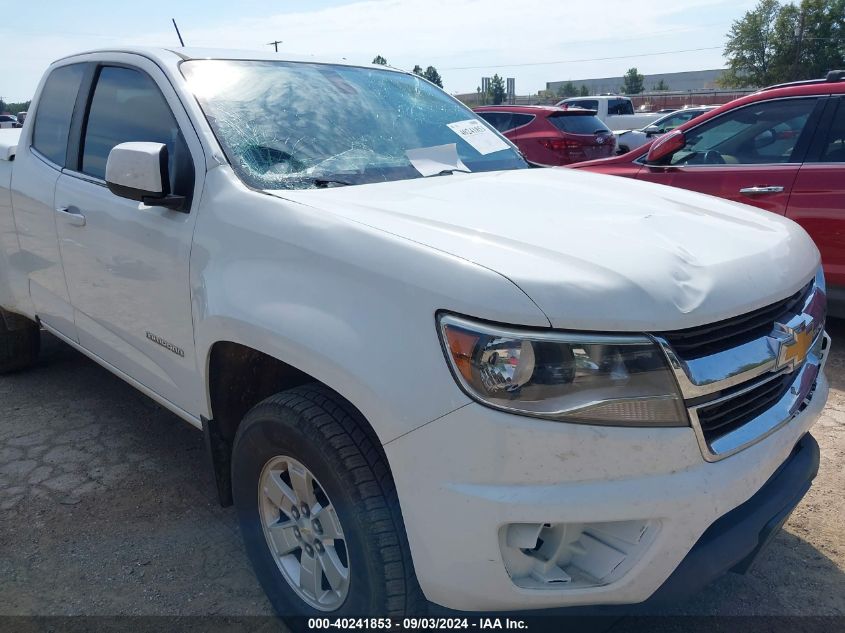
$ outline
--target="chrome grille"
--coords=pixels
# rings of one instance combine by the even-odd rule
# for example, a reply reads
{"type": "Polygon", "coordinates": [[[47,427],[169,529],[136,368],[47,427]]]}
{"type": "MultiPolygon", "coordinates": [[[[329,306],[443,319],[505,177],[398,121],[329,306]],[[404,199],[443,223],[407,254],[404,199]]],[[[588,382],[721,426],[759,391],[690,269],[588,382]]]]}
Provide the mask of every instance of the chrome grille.
{"type": "Polygon", "coordinates": [[[712,405],[705,405],[698,409],[698,419],[704,438],[710,443],[742,426],[771,408],[780,401],[790,388],[796,377],[794,373],[787,373],[766,381],[735,396],[728,395],[726,399],[712,405]]]}
{"type": "Polygon", "coordinates": [[[703,326],[652,334],[663,349],[676,378],[703,455],[709,462],[722,459],[751,445],[786,424],[806,406],[814,396],[827,354],[830,339],[824,331],[827,302],[823,274],[819,268],[814,279],[797,292],[782,300],[746,314],[703,326]]]}
{"type": "Polygon", "coordinates": [[[696,327],[655,334],[668,342],[676,354],[684,360],[692,360],[727,350],[768,335],[772,331],[775,321],[784,314],[799,313],[813,288],[813,282],[811,282],[791,296],[770,305],[751,312],[715,323],[696,327]]]}

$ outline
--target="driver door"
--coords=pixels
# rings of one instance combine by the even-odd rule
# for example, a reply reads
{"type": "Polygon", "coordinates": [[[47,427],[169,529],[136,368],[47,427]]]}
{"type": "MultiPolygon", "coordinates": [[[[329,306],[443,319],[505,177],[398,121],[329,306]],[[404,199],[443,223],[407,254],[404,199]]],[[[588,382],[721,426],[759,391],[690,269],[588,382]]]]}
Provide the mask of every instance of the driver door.
{"type": "Polygon", "coordinates": [[[686,132],[687,145],[673,156],[667,166],[646,166],[640,173],[641,178],[748,204],[782,215],[786,213],[790,195],[815,125],[816,114],[820,98],[808,97],[757,102],[728,112],[686,132]]]}
{"type": "Polygon", "coordinates": [[[132,63],[98,65],[80,133],[77,162],[64,170],[56,185],[55,202],[59,243],[80,345],[98,358],[185,412],[202,411],[194,351],[189,266],[190,250],[202,175],[202,150],[176,95],[166,81],[156,82],[157,68],[144,60],[128,57],[132,63]],[[105,167],[111,148],[127,141],[161,142],[168,146],[170,190],[193,201],[184,212],[144,204],[114,195],[105,184],[105,167]]]}

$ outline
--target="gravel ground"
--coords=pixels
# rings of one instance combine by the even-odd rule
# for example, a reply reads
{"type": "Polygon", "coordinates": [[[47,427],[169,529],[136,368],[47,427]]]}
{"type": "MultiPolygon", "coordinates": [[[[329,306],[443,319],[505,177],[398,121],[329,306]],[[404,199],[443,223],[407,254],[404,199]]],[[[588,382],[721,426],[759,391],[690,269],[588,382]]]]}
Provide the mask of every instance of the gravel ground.
{"type": "MultiPolygon", "coordinates": [[[[0,378],[0,615],[266,615],[272,612],[252,573],[242,549],[233,510],[217,506],[200,433],[78,353],[45,334],[43,360],[36,369],[0,378]]],[[[835,342],[845,340],[845,320],[828,324],[835,346],[827,370],[833,388],[826,410],[813,430],[822,450],[821,470],[812,489],[748,576],[728,575],[691,600],[667,609],[666,614],[803,616],[808,615],[845,616],[845,471],[845,351],[835,342]]]]}

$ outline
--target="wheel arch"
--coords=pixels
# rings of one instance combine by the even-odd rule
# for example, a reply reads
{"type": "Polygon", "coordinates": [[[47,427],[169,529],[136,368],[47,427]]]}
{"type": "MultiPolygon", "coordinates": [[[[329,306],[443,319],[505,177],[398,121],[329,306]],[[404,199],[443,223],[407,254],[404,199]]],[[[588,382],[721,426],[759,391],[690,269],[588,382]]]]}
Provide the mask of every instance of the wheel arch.
{"type": "Polygon", "coordinates": [[[378,433],[367,415],[349,396],[336,386],[337,381],[328,381],[312,372],[306,371],[272,353],[265,352],[250,344],[231,340],[217,340],[208,347],[205,365],[205,385],[209,417],[202,416],[203,431],[211,463],[219,500],[224,507],[232,504],[230,477],[232,446],[239,427],[244,417],[253,407],[271,396],[304,384],[320,384],[348,402],[366,424],[375,443],[381,448],[382,442],[378,433]]]}

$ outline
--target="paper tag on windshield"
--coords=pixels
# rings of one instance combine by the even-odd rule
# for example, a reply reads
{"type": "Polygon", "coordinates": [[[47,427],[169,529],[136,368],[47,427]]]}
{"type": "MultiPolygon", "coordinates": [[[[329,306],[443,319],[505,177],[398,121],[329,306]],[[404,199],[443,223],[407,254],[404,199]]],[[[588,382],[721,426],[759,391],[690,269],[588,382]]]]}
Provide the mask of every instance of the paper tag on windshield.
{"type": "Polygon", "coordinates": [[[460,160],[455,143],[443,145],[407,150],[406,156],[417,171],[424,177],[438,175],[444,172],[460,171],[471,172],[464,163],[460,160]]]}
{"type": "Polygon", "coordinates": [[[506,149],[510,147],[503,139],[498,136],[478,120],[474,119],[462,121],[446,124],[450,129],[461,137],[482,155],[488,154],[506,149]]]}

